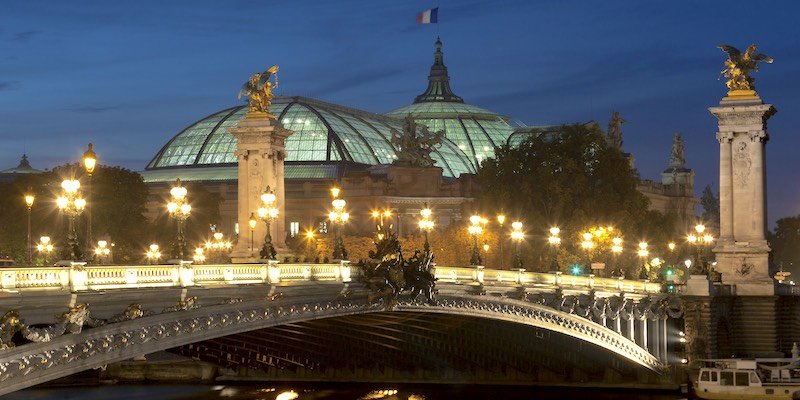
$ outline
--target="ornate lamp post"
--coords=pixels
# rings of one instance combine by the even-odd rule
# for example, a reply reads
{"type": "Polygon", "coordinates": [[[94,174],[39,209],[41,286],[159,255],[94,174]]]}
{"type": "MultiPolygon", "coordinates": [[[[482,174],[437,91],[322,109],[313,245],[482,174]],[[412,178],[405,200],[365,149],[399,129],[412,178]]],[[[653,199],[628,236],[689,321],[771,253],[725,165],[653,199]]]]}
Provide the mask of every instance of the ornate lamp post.
{"type": "Polygon", "coordinates": [[[193,260],[195,264],[200,264],[205,262],[206,260],[206,256],[204,255],[204,251],[203,247],[197,247],[193,256],[193,260]]]}
{"type": "Polygon", "coordinates": [[[548,243],[551,249],[551,271],[558,271],[559,269],[557,258],[558,247],[559,247],[561,243],[560,232],[560,228],[554,226],[549,229],[548,243]]]}
{"type": "Polygon", "coordinates": [[[273,245],[270,231],[271,229],[271,221],[278,216],[279,210],[276,206],[277,198],[275,194],[268,185],[265,191],[261,196],[262,206],[258,208],[257,212],[259,217],[266,223],[266,231],[263,245],[259,253],[262,259],[274,260],[276,256],[276,251],[273,245]]]}
{"type": "Polygon", "coordinates": [[[213,240],[205,243],[205,248],[208,252],[210,258],[211,258],[210,262],[222,262],[224,258],[224,255],[229,253],[232,247],[232,243],[223,239],[223,232],[215,232],[213,235],[213,240]]]}
{"type": "Polygon", "coordinates": [[[254,231],[256,227],[257,223],[254,213],[251,213],[251,214],[248,220],[248,224],[250,228],[250,234],[251,232],[250,239],[250,251],[252,254],[254,247],[254,231]]]}
{"type": "Polygon", "coordinates": [[[432,214],[432,210],[427,206],[420,211],[421,218],[418,222],[419,228],[423,231],[424,235],[424,250],[426,253],[430,253],[429,232],[431,230],[434,228],[434,222],[431,218],[432,214]]]}
{"type": "Polygon", "coordinates": [[[58,208],[67,215],[69,223],[68,229],[67,240],[69,249],[69,253],[65,254],[67,259],[75,261],[80,259],[84,256],[78,243],[78,238],[75,223],[76,218],[82,213],[86,206],[86,200],[81,197],[79,192],[80,184],[79,180],[63,180],[61,186],[63,191],[62,196],[58,197],[56,201],[58,208]]]}
{"type": "Polygon", "coordinates": [[[482,261],[479,250],[478,245],[478,237],[483,231],[483,227],[481,226],[482,218],[478,215],[472,215],[469,220],[470,220],[470,225],[468,229],[469,234],[472,236],[473,242],[472,252],[470,260],[470,265],[481,265],[482,261]]]}
{"type": "Polygon", "coordinates": [[[331,192],[334,198],[332,202],[333,211],[329,212],[329,219],[331,223],[337,226],[334,242],[333,253],[333,259],[343,260],[347,258],[347,252],[343,243],[342,234],[343,225],[349,220],[349,213],[345,211],[346,202],[344,199],[338,198],[340,192],[338,188],[333,188],[331,192]]]}
{"type": "MultiPolygon", "coordinates": [[[[97,164],[97,156],[93,149],[93,144],[89,142],[87,151],[83,154],[82,161],[84,168],[87,173],[89,178],[87,184],[86,192],[88,200],[91,200],[92,179],[93,173],[97,164]]],[[[92,244],[92,219],[91,208],[87,208],[87,243],[92,244]]]]}
{"type": "Polygon", "coordinates": [[[25,194],[24,199],[26,205],[27,211],[27,248],[28,264],[32,264],[32,251],[33,249],[31,235],[31,221],[32,207],[34,203],[35,198],[31,191],[30,187],[27,194],[25,194]]]}
{"type": "Polygon", "coordinates": [[[49,236],[41,236],[39,242],[36,246],[37,251],[41,254],[44,259],[44,264],[48,264],[50,254],[54,251],[54,247],[49,236]]]}
{"type": "Polygon", "coordinates": [[[148,251],[146,253],[146,257],[148,261],[149,264],[152,265],[156,263],[161,256],[161,253],[159,249],[159,245],[157,244],[150,244],[149,247],[148,251]]]}
{"type": "Polygon", "coordinates": [[[592,240],[593,236],[591,232],[586,232],[582,234],[581,248],[586,251],[588,262],[587,270],[591,271],[591,265],[592,259],[591,261],[592,250],[594,249],[595,245],[594,241],[592,240]]]}
{"type": "Polygon", "coordinates": [[[379,235],[384,231],[385,227],[384,222],[385,224],[384,217],[387,221],[392,215],[392,209],[386,209],[382,211],[380,210],[373,210],[371,213],[372,218],[378,220],[377,233],[379,235]]]}
{"type": "Polygon", "coordinates": [[[173,247],[173,257],[179,260],[183,260],[187,256],[186,243],[184,232],[184,222],[189,216],[191,212],[191,206],[188,202],[187,196],[188,190],[181,185],[179,178],[175,186],[170,189],[171,200],[167,205],[167,209],[170,216],[175,218],[177,226],[177,234],[176,241],[173,247]]]}
{"type": "Polygon", "coordinates": [[[506,216],[502,213],[501,213],[496,216],[496,220],[498,224],[498,256],[499,260],[498,264],[498,268],[502,268],[504,261],[504,247],[503,249],[505,238],[503,232],[504,224],[506,220],[506,216]]]}
{"type": "Polygon", "coordinates": [[[523,268],[523,263],[520,252],[520,243],[524,240],[525,236],[524,232],[522,231],[523,225],[520,221],[516,221],[512,223],[512,230],[510,234],[511,239],[514,243],[514,259],[513,264],[515,268],[523,268]]]}
{"type": "Polygon", "coordinates": [[[622,248],[623,240],[621,237],[614,237],[612,240],[612,248],[611,246],[612,257],[614,261],[614,267],[612,270],[612,274],[618,276],[624,276],[623,270],[617,266],[617,262],[619,254],[623,251],[623,246],[622,248]]]}
{"type": "Polygon", "coordinates": [[[97,246],[94,250],[94,253],[97,258],[99,264],[105,264],[107,261],[111,253],[111,251],[106,240],[101,240],[97,242],[97,246]]]}
{"type": "Polygon", "coordinates": [[[714,242],[714,237],[708,233],[706,233],[706,227],[702,224],[697,224],[694,228],[694,232],[687,235],[687,242],[694,247],[694,259],[693,263],[694,269],[691,273],[696,274],[704,274],[708,273],[705,259],[701,256],[701,252],[705,254],[705,246],[709,246],[714,242]]]}
{"type": "Polygon", "coordinates": [[[638,244],[637,256],[640,257],[642,263],[639,278],[642,279],[647,279],[648,277],[646,266],[646,260],[649,255],[648,243],[643,241],[638,244]]]}

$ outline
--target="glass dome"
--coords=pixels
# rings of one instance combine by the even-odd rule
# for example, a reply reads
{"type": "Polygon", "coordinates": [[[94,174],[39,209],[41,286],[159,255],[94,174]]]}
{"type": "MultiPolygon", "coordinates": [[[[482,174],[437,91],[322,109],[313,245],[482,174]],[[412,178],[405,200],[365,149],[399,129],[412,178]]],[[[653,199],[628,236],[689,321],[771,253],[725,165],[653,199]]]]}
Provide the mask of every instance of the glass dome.
{"type": "MultiPolygon", "coordinates": [[[[286,128],[294,132],[286,141],[287,162],[325,162],[346,161],[370,165],[389,164],[396,158],[395,149],[391,142],[392,130],[402,132],[403,120],[300,97],[284,97],[274,99],[270,110],[286,128]]],[[[217,112],[191,125],[172,138],[158,153],[148,165],[146,171],[166,168],[235,165],[237,161],[234,155],[235,140],[227,130],[235,126],[244,116],[247,110],[244,105],[217,112]]],[[[458,177],[461,173],[475,173],[471,159],[453,141],[445,140],[431,155],[437,166],[442,168],[444,176],[458,177]]]]}
{"type": "Polygon", "coordinates": [[[494,147],[504,144],[511,135],[514,129],[508,124],[506,118],[485,109],[464,103],[462,98],[454,94],[450,87],[447,69],[443,62],[442,43],[438,38],[435,47],[434,60],[428,79],[428,87],[423,93],[416,97],[413,104],[391,111],[387,115],[397,117],[412,116],[416,122],[426,125],[431,132],[444,130],[446,138],[455,143],[459,149],[465,152],[469,158],[473,168],[477,169],[481,161],[494,156],[494,147]]]}

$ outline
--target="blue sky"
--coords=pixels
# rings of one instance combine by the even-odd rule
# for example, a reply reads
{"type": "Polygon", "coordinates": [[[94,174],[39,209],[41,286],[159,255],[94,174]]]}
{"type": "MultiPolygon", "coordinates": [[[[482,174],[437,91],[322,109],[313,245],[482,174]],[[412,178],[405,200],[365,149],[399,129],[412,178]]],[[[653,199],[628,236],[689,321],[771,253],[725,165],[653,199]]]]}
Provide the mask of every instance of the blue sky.
{"type": "Polygon", "coordinates": [[[77,159],[91,140],[103,162],[138,170],[179,130],[210,113],[238,104],[236,92],[248,75],[274,63],[281,66],[279,94],[307,96],[381,113],[410,103],[425,87],[436,35],[441,35],[453,90],[467,101],[531,125],[597,120],[604,128],[613,109],[629,121],[623,128],[625,150],[634,153],[642,177],[657,180],[667,163],[672,134],[680,131],[685,137],[688,167],[695,168],[697,193],[707,184],[718,185],[718,146],[714,137],[716,121],[706,110],[726,94],[723,82],[717,80],[725,55],[714,46],[723,42],[742,48],[753,42],[777,61],[756,75],[758,93],[779,110],[769,123],[771,138],[767,148],[770,220],[800,213],[800,188],[794,163],[800,143],[796,127],[800,125],[800,32],[796,20],[800,6],[794,2],[754,1],[557,1],[334,1],[196,1],[80,2],[6,2],[0,15],[0,169],[14,166],[25,150],[35,167],[44,168],[77,159]],[[440,25],[417,26],[415,14],[438,4],[440,25]]]}

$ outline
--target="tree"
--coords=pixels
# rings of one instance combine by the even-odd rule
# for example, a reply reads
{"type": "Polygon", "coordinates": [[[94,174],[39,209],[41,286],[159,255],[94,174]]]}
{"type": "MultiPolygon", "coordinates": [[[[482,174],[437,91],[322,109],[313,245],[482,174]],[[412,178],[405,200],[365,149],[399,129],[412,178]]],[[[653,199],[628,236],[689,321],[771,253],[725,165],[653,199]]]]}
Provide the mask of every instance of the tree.
{"type": "Polygon", "coordinates": [[[27,217],[23,196],[30,191],[36,196],[32,212],[32,242],[36,242],[40,236],[50,236],[57,248],[64,250],[66,225],[64,217],[56,207],[55,200],[61,193],[60,183],[65,179],[78,179],[81,183],[81,192],[88,201],[87,207],[91,208],[92,218],[93,243],[89,243],[86,236],[88,219],[85,210],[75,222],[81,247],[87,255],[91,255],[91,250],[99,239],[105,239],[114,244],[112,255],[116,262],[129,262],[143,252],[145,244],[142,239],[150,228],[144,213],[148,190],[139,174],[120,167],[106,166],[97,166],[90,182],[81,165],[68,164],[55,167],[50,171],[40,174],[22,176],[10,183],[0,184],[0,191],[8,195],[0,196],[0,254],[11,255],[18,261],[26,259],[26,241],[27,217]]]}
{"type": "MultiPolygon", "coordinates": [[[[563,232],[561,250],[573,255],[585,254],[579,246],[579,235],[591,227],[610,226],[617,228],[625,240],[627,251],[616,261],[627,266],[629,276],[638,271],[634,248],[640,240],[665,244],[674,231],[672,219],[648,208],[649,200],[635,189],[639,181],[638,175],[620,150],[609,145],[602,132],[596,124],[588,125],[564,125],[556,132],[547,132],[523,141],[518,147],[502,146],[496,150],[496,158],[483,161],[477,177],[481,190],[479,207],[488,210],[506,210],[508,214],[522,219],[526,227],[530,252],[540,255],[538,262],[542,269],[548,269],[552,252],[547,249],[546,232],[550,226],[559,226],[563,232]]],[[[569,267],[559,262],[562,269],[569,267]]],[[[584,261],[592,256],[587,254],[584,261]]]]}
{"type": "Polygon", "coordinates": [[[800,215],[796,216],[783,218],[777,221],[775,231],[768,234],[769,243],[772,249],[772,256],[774,264],[794,274],[800,273],[800,215]]]}
{"type": "Polygon", "coordinates": [[[702,218],[705,222],[717,228],[716,231],[718,231],[720,220],[720,208],[719,199],[712,190],[710,185],[707,185],[704,189],[701,196],[700,203],[703,209],[702,218]]]}

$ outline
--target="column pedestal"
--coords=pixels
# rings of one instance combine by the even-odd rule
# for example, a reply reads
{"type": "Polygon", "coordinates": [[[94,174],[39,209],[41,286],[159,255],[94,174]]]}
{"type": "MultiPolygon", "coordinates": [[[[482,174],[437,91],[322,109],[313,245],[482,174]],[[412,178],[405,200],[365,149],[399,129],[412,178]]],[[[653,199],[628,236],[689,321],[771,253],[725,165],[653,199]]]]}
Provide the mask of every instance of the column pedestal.
{"type": "Polygon", "coordinates": [[[774,282],[769,273],[768,260],[770,249],[766,241],[766,179],[765,146],[769,137],[766,131],[766,122],[776,111],[772,105],[766,104],[754,92],[746,96],[727,97],[722,100],[719,107],[713,107],[708,110],[718,119],[719,127],[717,138],[720,144],[720,237],[714,250],[717,263],[715,269],[720,273],[723,285],[731,285],[733,294],[748,296],[766,296],[774,294],[774,282]]]}
{"type": "Polygon", "coordinates": [[[278,217],[271,222],[271,236],[273,245],[279,253],[286,251],[285,238],[285,191],[284,178],[285,140],[292,132],[283,128],[278,121],[263,113],[248,112],[244,119],[239,122],[236,127],[229,130],[237,142],[236,153],[238,164],[238,213],[239,239],[231,254],[232,262],[237,263],[257,262],[260,258],[259,251],[264,243],[265,233],[265,223],[259,219],[253,234],[254,242],[251,250],[248,221],[251,214],[257,215],[257,210],[261,205],[260,197],[268,185],[276,194],[276,206],[279,210],[278,217]]]}

